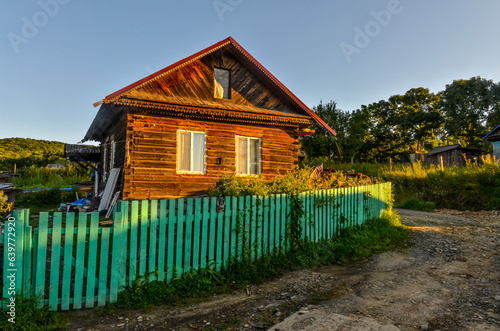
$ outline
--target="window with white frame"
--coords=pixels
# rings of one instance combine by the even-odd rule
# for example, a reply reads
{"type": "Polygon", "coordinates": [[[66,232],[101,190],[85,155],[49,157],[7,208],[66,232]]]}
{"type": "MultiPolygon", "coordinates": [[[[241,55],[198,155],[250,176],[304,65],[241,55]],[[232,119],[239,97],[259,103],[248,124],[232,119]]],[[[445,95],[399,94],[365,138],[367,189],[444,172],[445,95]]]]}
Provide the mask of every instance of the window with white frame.
{"type": "Polygon", "coordinates": [[[259,175],[261,172],[261,139],[253,137],[248,137],[236,136],[236,166],[237,174],[244,175],[259,175]]]}
{"type": "Polygon", "coordinates": [[[206,172],[206,134],[202,132],[189,131],[179,130],[177,136],[178,143],[177,144],[177,172],[205,174],[206,172]]]}

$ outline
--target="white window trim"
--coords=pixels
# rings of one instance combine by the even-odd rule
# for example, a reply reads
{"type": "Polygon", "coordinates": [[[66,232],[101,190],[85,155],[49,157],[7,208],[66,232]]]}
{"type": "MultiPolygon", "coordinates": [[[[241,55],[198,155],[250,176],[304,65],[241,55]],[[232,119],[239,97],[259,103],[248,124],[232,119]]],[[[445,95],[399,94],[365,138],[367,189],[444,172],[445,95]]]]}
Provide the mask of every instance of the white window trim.
{"type": "Polygon", "coordinates": [[[110,171],[114,168],[115,154],[116,148],[116,144],[114,140],[111,141],[110,159],[109,166],[110,166],[109,171],[112,172],[110,171]]]}
{"type": "Polygon", "coordinates": [[[201,131],[181,130],[177,130],[177,169],[177,173],[184,174],[206,174],[207,164],[206,165],[207,155],[207,136],[206,132],[201,131]],[[193,140],[192,136],[196,133],[197,134],[203,134],[204,138],[204,144],[203,153],[204,151],[203,160],[203,171],[192,171],[193,165],[193,140]],[[191,142],[190,151],[191,155],[190,156],[190,171],[180,169],[181,157],[181,141],[180,137],[181,133],[190,133],[191,137],[190,142],[191,142]]]}
{"type": "Polygon", "coordinates": [[[239,176],[260,176],[262,173],[262,139],[258,137],[239,136],[237,135],[235,139],[236,149],[236,174],[239,176]],[[249,160],[250,154],[250,145],[248,142],[250,140],[258,140],[259,144],[258,153],[258,174],[251,174],[250,171],[250,164],[249,160]],[[239,145],[238,141],[240,138],[244,138],[247,140],[247,169],[246,173],[242,173],[238,172],[239,166],[239,145]]]}
{"type": "Polygon", "coordinates": [[[107,167],[108,161],[108,150],[106,144],[104,144],[103,151],[103,165],[102,169],[103,173],[103,180],[104,182],[107,178],[108,171],[107,167]]]}

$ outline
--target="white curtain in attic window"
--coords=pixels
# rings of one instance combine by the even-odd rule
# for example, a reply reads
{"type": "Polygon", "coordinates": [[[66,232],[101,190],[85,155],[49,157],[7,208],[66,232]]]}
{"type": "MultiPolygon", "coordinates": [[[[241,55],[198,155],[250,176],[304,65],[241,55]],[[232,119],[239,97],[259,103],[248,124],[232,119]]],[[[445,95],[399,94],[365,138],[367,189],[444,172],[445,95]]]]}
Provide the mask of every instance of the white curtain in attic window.
{"type": "Polygon", "coordinates": [[[229,99],[230,83],[229,85],[230,77],[230,71],[226,69],[221,69],[215,68],[214,71],[214,83],[215,87],[214,90],[214,94],[215,98],[225,99],[229,99]]]}

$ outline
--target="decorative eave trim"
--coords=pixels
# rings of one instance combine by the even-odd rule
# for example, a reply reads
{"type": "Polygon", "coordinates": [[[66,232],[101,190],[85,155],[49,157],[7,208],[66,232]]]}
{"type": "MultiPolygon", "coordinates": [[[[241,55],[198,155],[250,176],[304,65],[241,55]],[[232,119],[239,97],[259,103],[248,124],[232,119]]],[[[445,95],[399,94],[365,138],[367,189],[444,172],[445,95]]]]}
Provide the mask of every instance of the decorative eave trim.
{"type": "Polygon", "coordinates": [[[251,124],[260,124],[275,125],[291,127],[308,127],[313,124],[310,118],[264,114],[254,114],[238,111],[225,110],[209,108],[203,108],[187,106],[183,106],[164,104],[156,104],[148,102],[135,101],[125,100],[121,99],[113,104],[129,107],[132,112],[146,112],[161,115],[171,115],[180,116],[188,118],[209,119],[220,121],[235,122],[251,124]]]}

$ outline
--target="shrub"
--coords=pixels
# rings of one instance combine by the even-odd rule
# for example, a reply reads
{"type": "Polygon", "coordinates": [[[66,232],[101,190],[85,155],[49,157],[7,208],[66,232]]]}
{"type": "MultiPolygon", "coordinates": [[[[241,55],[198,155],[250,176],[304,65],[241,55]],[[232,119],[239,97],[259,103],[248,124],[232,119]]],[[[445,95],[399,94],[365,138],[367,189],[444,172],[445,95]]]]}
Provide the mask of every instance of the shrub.
{"type": "Polygon", "coordinates": [[[0,190],[0,218],[4,217],[7,213],[11,211],[13,204],[14,203],[8,203],[7,198],[8,198],[4,193],[4,192],[0,190]]]}
{"type": "Polygon", "coordinates": [[[435,205],[433,202],[425,201],[420,201],[419,199],[415,198],[410,198],[396,207],[401,208],[414,210],[425,211],[431,211],[435,209],[435,205]]]}
{"type": "Polygon", "coordinates": [[[313,168],[311,167],[303,167],[303,168],[277,175],[273,180],[267,180],[263,177],[243,176],[233,176],[229,178],[223,178],[208,193],[213,196],[239,196],[254,195],[289,194],[296,194],[302,192],[313,190],[321,190],[349,186],[355,186],[366,185],[366,181],[346,176],[344,172],[338,172],[315,178],[309,178],[313,168]]]}

